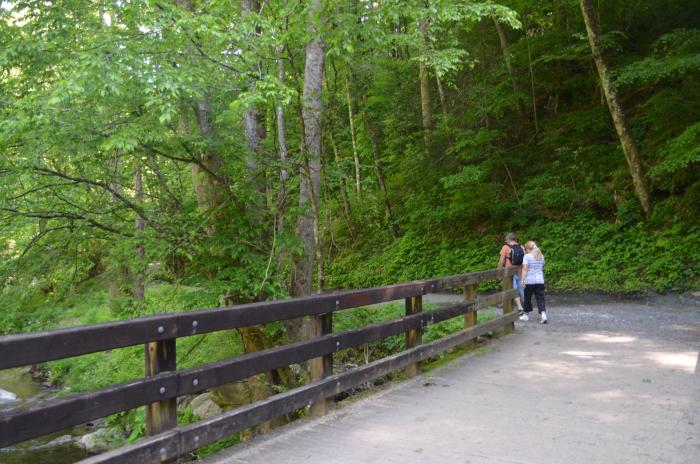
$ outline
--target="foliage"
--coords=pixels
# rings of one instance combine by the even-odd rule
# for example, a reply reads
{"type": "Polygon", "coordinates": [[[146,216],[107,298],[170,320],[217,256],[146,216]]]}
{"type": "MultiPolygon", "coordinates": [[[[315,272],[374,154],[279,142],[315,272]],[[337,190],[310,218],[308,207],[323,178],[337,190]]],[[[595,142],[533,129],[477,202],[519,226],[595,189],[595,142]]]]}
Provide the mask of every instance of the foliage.
{"type": "MultiPolygon", "coordinates": [[[[535,223],[525,230],[518,231],[520,237],[537,241],[545,254],[547,263],[545,272],[548,286],[555,289],[580,291],[601,290],[613,292],[636,292],[652,289],[658,291],[675,291],[698,287],[700,283],[700,275],[697,271],[698,259],[688,252],[700,238],[700,229],[696,226],[689,228],[677,224],[659,231],[649,230],[640,224],[632,226],[602,222],[588,216],[574,216],[568,221],[535,223]]],[[[443,240],[439,238],[411,237],[407,235],[400,240],[403,246],[386,248],[369,259],[363,256],[349,255],[334,262],[332,283],[342,283],[351,287],[365,287],[418,279],[425,275],[438,276],[451,275],[494,267],[497,261],[501,241],[495,236],[481,238],[465,236],[463,241],[443,240]],[[358,269],[356,262],[365,262],[364,266],[358,269]]],[[[497,285],[493,283],[485,288],[497,285]]]]}
{"type": "MultiPolygon", "coordinates": [[[[578,2],[517,0],[475,2],[451,0],[322,1],[320,13],[307,1],[244,2],[107,2],[26,0],[0,3],[0,320],[3,335],[285,297],[294,293],[300,280],[315,278],[316,290],[367,287],[493,268],[505,231],[539,241],[547,259],[546,276],[550,289],[623,292],[687,290],[700,286],[699,261],[692,251],[700,239],[700,78],[699,2],[668,0],[638,3],[611,0],[595,5],[602,29],[603,49],[651,186],[652,211],[645,217],[634,194],[631,177],[594,66],[578,2]],[[303,203],[303,182],[308,176],[304,112],[322,105],[322,139],[319,204],[303,203]],[[324,41],[325,71],[321,103],[305,92],[306,47],[312,38],[324,41]],[[309,236],[316,248],[309,270],[300,271],[309,236]],[[306,26],[317,19],[318,31],[306,26]]],[[[142,348],[134,347],[46,364],[49,379],[73,393],[142,376],[142,348]]],[[[236,333],[216,333],[178,340],[179,365],[189,367],[229,357],[243,351],[236,333]]],[[[336,329],[355,327],[402,315],[401,304],[345,311],[336,318],[336,329]]],[[[135,411],[114,418],[136,437],[144,433],[141,414],[135,411]]],[[[370,345],[375,355],[401,349],[403,337],[393,337],[370,345]]],[[[428,339],[458,329],[459,320],[429,327],[428,339]]],[[[288,336],[278,322],[263,329],[276,341],[288,336]]],[[[358,351],[347,354],[353,363],[370,355],[358,351]]]]}

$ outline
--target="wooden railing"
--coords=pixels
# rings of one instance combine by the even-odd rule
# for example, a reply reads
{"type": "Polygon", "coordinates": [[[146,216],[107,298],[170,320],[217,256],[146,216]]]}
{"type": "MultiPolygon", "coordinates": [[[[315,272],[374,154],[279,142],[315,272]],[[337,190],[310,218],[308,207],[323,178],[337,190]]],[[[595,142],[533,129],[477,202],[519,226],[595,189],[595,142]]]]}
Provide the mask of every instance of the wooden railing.
{"type": "Polygon", "coordinates": [[[313,403],[322,414],[329,397],[402,368],[415,375],[420,361],[461,344],[467,345],[478,336],[503,327],[505,332],[511,332],[518,313],[512,312],[512,299],[518,296],[511,278],[517,267],[413,282],[377,288],[330,293],[299,298],[182,313],[167,314],[135,319],[35,333],[0,337],[0,370],[145,343],[146,377],[89,392],[0,413],[0,448],[141,406],[147,406],[147,429],[150,436],[134,444],[82,460],[83,464],[108,463],[153,463],[169,461],[203,446],[313,403]],[[223,361],[178,371],[175,360],[176,338],[297,318],[313,315],[320,337],[239,356],[223,361]],[[187,426],[177,427],[176,398],[312,359],[312,383],[187,426]],[[406,350],[343,373],[332,376],[332,353],[402,333],[406,334],[406,350]],[[389,301],[406,299],[406,317],[332,334],[332,312],[389,301]],[[422,327],[464,315],[464,330],[424,345],[420,344],[422,327]],[[422,312],[422,295],[455,288],[464,288],[465,302],[428,312],[422,312]],[[483,324],[476,325],[477,310],[496,304],[503,304],[504,314],[483,324]],[[480,282],[502,278],[503,292],[477,297],[476,286],[480,282]]]}

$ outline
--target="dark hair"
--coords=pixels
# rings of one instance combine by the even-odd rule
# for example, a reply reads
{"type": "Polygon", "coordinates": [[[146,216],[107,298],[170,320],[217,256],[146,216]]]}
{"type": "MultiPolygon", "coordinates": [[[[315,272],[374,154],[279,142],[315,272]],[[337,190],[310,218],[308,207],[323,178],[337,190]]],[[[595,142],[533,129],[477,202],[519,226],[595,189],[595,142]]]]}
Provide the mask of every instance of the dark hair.
{"type": "Polygon", "coordinates": [[[512,232],[511,232],[506,235],[506,241],[518,241],[517,238],[516,234],[512,232]]]}

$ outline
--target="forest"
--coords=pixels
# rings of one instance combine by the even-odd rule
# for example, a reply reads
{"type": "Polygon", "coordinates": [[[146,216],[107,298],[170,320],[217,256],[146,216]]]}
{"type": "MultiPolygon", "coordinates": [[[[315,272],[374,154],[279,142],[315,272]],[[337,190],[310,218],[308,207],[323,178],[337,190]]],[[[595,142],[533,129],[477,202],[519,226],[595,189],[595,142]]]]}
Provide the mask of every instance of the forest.
{"type": "MultiPolygon", "coordinates": [[[[547,258],[546,274],[549,291],[682,292],[700,288],[700,27],[700,2],[685,0],[513,0],[475,2],[454,0],[2,0],[0,8],[0,333],[9,334],[302,295],[338,289],[360,288],[494,268],[506,232],[537,241],[547,258]]],[[[48,382],[81,390],[143,374],[138,348],[105,355],[99,361],[55,362],[46,367],[48,382]]],[[[184,366],[238,351],[261,349],[276,338],[301,336],[294,328],[271,324],[250,344],[224,334],[179,346],[189,357],[184,366]]]]}

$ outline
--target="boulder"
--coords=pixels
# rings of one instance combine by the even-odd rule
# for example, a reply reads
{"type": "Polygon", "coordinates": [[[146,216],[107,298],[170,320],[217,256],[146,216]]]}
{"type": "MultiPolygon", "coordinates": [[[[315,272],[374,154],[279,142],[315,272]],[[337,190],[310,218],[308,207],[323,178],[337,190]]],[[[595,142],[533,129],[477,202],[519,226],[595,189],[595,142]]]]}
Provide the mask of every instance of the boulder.
{"type": "Polygon", "coordinates": [[[126,443],[127,439],[119,428],[104,428],[88,434],[80,438],[80,442],[89,454],[98,454],[118,447],[126,443]]]}
{"type": "Polygon", "coordinates": [[[202,418],[207,418],[221,414],[223,412],[221,407],[213,400],[213,392],[207,392],[197,396],[191,401],[190,406],[194,414],[202,418]]]}
{"type": "Polygon", "coordinates": [[[63,435],[51,441],[45,445],[43,446],[48,447],[58,447],[68,445],[73,445],[75,440],[73,436],[69,435],[63,435]]]}
{"type": "Polygon", "coordinates": [[[219,406],[225,410],[230,410],[251,403],[251,395],[249,387],[246,382],[240,381],[223,385],[214,389],[213,392],[213,399],[219,406]]]}

